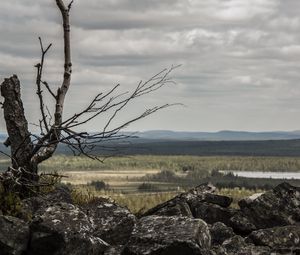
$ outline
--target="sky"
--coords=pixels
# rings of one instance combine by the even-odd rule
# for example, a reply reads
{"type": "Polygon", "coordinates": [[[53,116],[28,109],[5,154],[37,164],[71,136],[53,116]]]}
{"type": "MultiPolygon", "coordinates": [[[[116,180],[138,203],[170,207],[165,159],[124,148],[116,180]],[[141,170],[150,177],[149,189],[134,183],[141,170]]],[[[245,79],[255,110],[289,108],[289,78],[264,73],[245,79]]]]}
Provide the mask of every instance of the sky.
{"type": "MultiPolygon", "coordinates": [[[[175,83],[167,85],[158,91],[132,102],[116,120],[117,124],[135,117],[144,110],[154,106],[169,103],[182,103],[184,106],[175,106],[156,113],[131,125],[127,130],[163,130],[202,131],[233,130],[261,131],[272,130],[300,130],[300,91],[299,87],[300,73],[300,0],[103,0],[75,0],[71,11],[72,55],[73,69],[72,82],[65,104],[65,116],[69,116],[83,109],[97,93],[107,91],[116,84],[121,83],[120,91],[129,91],[135,88],[140,80],[146,80],[160,71],[173,65],[182,65],[171,73],[171,77],[175,83]]],[[[54,0],[9,0],[0,4],[0,80],[17,73],[21,81],[22,95],[26,113],[31,129],[35,131],[39,116],[38,100],[35,91],[35,64],[39,62],[40,54],[38,36],[42,37],[44,44],[54,43],[46,59],[44,78],[54,90],[61,84],[63,65],[63,50],[61,18],[54,0]]],[[[102,128],[106,120],[104,116],[82,127],[89,131],[96,131],[102,128]]],[[[0,117],[0,131],[6,130],[1,110],[0,117]]],[[[50,99],[47,103],[50,110],[54,108],[53,103],[50,99]]]]}

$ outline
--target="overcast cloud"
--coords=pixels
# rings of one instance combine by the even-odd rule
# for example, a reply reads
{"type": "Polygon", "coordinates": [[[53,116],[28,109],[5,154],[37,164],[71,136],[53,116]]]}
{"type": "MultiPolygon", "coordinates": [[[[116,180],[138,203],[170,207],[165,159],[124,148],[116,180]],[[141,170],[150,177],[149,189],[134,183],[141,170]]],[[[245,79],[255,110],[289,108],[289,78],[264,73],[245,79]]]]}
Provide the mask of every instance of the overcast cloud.
{"type": "MultiPolygon", "coordinates": [[[[138,101],[122,115],[122,119],[128,119],[148,107],[166,103],[181,102],[187,106],[170,108],[160,112],[131,126],[129,130],[142,130],[157,129],[211,131],[228,129],[237,130],[300,130],[300,91],[299,87],[300,73],[300,0],[103,0],[75,0],[71,14],[72,26],[73,68],[72,87],[66,101],[66,113],[70,114],[80,110],[96,92],[105,91],[120,82],[124,91],[135,88],[140,79],[145,80],[162,69],[172,65],[183,64],[180,68],[174,71],[172,76],[177,83],[138,101]]],[[[35,123],[39,116],[34,84],[35,72],[33,65],[39,61],[39,46],[37,37],[41,36],[45,44],[51,42],[53,46],[46,61],[45,78],[54,89],[61,83],[62,65],[61,19],[54,0],[11,0],[1,3],[0,12],[0,80],[16,72],[22,83],[22,94],[28,118],[35,123]]],[[[98,130],[104,120],[100,119],[85,127],[89,130],[98,130]]],[[[4,130],[4,122],[2,118],[0,130],[4,130]]]]}

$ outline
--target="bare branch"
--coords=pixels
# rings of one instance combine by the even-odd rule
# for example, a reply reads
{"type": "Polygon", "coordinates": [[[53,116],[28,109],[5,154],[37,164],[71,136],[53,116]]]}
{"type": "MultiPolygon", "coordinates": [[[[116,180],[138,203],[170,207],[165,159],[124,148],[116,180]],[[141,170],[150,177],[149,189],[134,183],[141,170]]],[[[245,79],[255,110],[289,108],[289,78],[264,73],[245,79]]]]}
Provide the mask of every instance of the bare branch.
{"type": "Polygon", "coordinates": [[[51,48],[52,44],[49,44],[47,48],[45,49],[44,50],[43,43],[41,37],[39,37],[40,46],[41,50],[41,62],[34,66],[37,68],[37,75],[36,80],[37,90],[36,94],[38,95],[40,104],[40,109],[42,117],[42,121],[41,119],[40,124],[41,133],[43,133],[43,129],[42,124],[43,122],[44,127],[48,133],[50,129],[47,122],[47,117],[45,113],[45,108],[44,101],[42,93],[43,92],[41,88],[41,83],[45,58],[45,56],[50,48],[51,48]]]}
{"type": "Polygon", "coordinates": [[[68,7],[68,11],[69,13],[72,7],[72,3],[73,5],[74,0],[73,0],[69,3],[68,7]]]}
{"type": "Polygon", "coordinates": [[[47,82],[46,81],[42,81],[42,84],[44,84],[50,94],[51,94],[54,99],[57,99],[56,95],[54,93],[51,89],[47,82]]]}

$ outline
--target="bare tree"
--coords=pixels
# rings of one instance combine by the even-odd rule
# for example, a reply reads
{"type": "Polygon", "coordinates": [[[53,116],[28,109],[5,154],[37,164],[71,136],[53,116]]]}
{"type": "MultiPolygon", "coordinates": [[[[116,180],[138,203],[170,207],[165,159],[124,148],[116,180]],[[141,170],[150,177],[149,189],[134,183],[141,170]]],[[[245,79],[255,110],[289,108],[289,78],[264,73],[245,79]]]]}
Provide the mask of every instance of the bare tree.
{"type": "Polygon", "coordinates": [[[0,176],[1,181],[7,183],[10,188],[12,184],[22,191],[39,185],[38,165],[52,156],[60,143],[66,144],[76,155],[82,154],[88,157],[99,160],[99,157],[93,152],[97,146],[105,141],[120,139],[127,137],[124,133],[119,132],[133,122],[146,117],[162,109],[170,106],[170,104],[166,104],[148,109],[137,116],[116,126],[112,126],[113,121],[121,111],[125,109],[128,104],[135,99],[157,90],[169,83],[173,83],[169,76],[175,67],[163,70],[145,81],[140,81],[133,91],[122,93],[118,92],[119,85],[112,87],[110,91],[96,95],[86,108],[67,119],[63,119],[65,98],[71,84],[72,69],[71,54],[70,27],[70,21],[69,17],[73,1],[66,5],[63,0],[55,0],[58,8],[60,10],[63,22],[64,56],[64,71],[62,83],[55,92],[47,82],[43,80],[43,72],[45,57],[52,45],[44,46],[40,37],[39,39],[41,50],[41,61],[35,66],[37,71],[36,82],[41,118],[38,124],[40,131],[40,135],[36,135],[31,133],[28,128],[28,123],[24,112],[20,89],[20,83],[16,75],[9,78],[5,79],[1,86],[1,95],[5,98],[2,106],[8,134],[8,138],[4,145],[11,147],[11,156],[12,165],[5,173],[0,176]],[[98,133],[78,132],[78,127],[103,114],[109,114],[109,118],[98,133]],[[45,105],[44,96],[48,96],[53,97],[55,101],[54,114],[51,114],[47,106],[45,105]]]}

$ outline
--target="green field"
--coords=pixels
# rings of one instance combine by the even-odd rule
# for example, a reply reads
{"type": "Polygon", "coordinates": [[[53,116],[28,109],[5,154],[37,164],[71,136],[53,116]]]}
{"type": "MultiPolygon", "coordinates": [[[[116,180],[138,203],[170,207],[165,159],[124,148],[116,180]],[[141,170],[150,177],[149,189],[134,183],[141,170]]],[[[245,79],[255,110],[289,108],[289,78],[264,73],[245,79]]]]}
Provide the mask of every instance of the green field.
{"type": "MultiPolygon", "coordinates": [[[[71,186],[76,192],[76,198],[79,202],[85,200],[90,197],[105,196],[113,198],[119,203],[128,207],[134,212],[144,211],[175,196],[176,195],[204,182],[211,182],[219,188],[219,193],[229,195],[234,198],[233,206],[237,206],[237,201],[241,198],[272,187],[283,181],[281,180],[237,177],[230,175],[224,176],[217,171],[228,170],[253,171],[292,172],[300,172],[300,158],[294,157],[261,157],[239,156],[156,156],[146,155],[108,158],[102,162],[89,159],[85,157],[77,157],[59,155],[51,158],[40,166],[40,172],[57,172],[68,177],[62,179],[62,182],[71,186]],[[105,183],[105,189],[100,189],[93,185],[92,182],[100,184],[105,183]]],[[[9,164],[9,160],[0,160],[0,166],[4,171],[9,164]]],[[[300,181],[294,180],[289,181],[295,185],[300,185],[300,181]]]]}
{"type": "Polygon", "coordinates": [[[116,157],[105,159],[103,163],[84,157],[62,156],[54,156],[41,165],[41,170],[54,171],[89,170],[133,170],[148,169],[171,170],[178,172],[182,171],[195,169],[207,173],[213,170],[231,170],[254,171],[267,171],[290,172],[300,172],[300,157],[261,157],[257,156],[253,157],[247,156],[156,156],[141,156],[116,157]]]}
{"type": "Polygon", "coordinates": [[[254,179],[227,177],[214,176],[215,171],[224,170],[259,171],[296,172],[300,172],[300,158],[294,157],[258,157],[226,156],[146,156],[115,157],[106,159],[102,162],[89,159],[85,157],[56,156],[43,163],[40,168],[43,171],[61,173],[69,177],[63,179],[63,183],[70,183],[74,185],[78,185],[87,184],[93,181],[103,181],[109,185],[110,189],[116,192],[127,193],[135,193],[139,191],[138,188],[142,183],[151,183],[153,188],[148,191],[176,191],[181,188],[186,189],[204,182],[210,181],[223,187],[235,187],[234,181],[237,187],[243,187],[250,183],[249,188],[259,188],[263,187],[264,183],[268,184],[267,188],[275,185],[281,180],[263,179],[254,179]],[[260,184],[258,186],[253,184],[260,184]]]}

